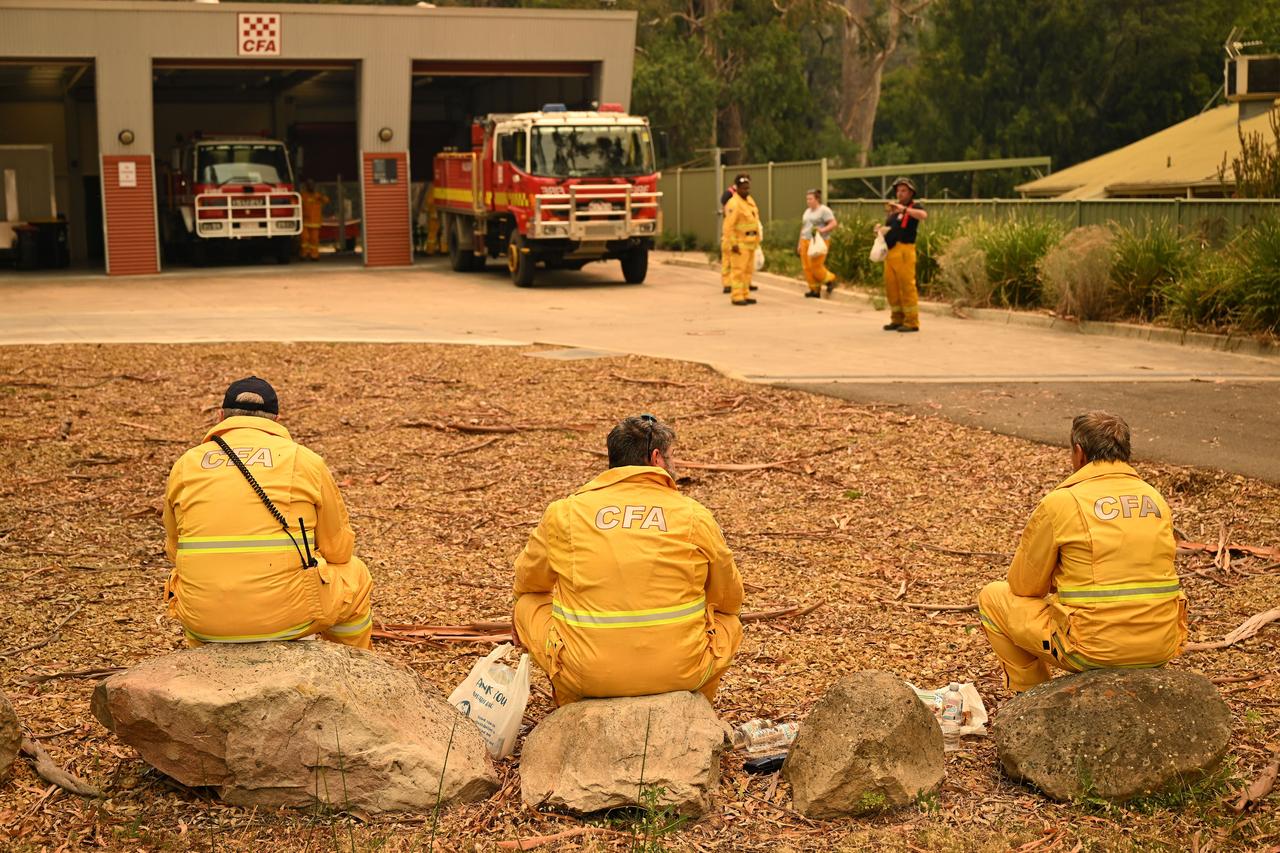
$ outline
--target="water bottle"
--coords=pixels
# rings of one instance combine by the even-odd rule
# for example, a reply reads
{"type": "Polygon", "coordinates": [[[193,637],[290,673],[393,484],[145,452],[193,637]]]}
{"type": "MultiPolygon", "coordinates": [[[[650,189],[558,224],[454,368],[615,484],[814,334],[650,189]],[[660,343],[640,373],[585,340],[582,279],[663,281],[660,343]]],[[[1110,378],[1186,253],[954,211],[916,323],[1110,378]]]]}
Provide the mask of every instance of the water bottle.
{"type": "Polygon", "coordinates": [[[942,697],[941,721],[945,730],[948,724],[957,728],[963,726],[964,702],[959,683],[952,682],[942,697]]]}
{"type": "Polygon", "coordinates": [[[756,718],[741,725],[734,729],[732,737],[733,747],[737,749],[746,749],[751,743],[757,734],[773,726],[773,721],[764,719],[756,718]]]}
{"type": "Polygon", "coordinates": [[[752,738],[747,747],[747,753],[752,754],[779,753],[786,752],[794,741],[798,732],[799,724],[792,722],[769,727],[760,731],[752,738]]]}

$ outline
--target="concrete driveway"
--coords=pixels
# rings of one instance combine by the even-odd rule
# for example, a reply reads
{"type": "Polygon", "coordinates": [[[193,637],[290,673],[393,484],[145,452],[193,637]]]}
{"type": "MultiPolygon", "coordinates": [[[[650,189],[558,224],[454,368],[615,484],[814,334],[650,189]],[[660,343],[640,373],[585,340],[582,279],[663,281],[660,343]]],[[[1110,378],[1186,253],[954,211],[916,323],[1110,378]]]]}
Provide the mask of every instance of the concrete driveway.
{"type": "Polygon", "coordinates": [[[1062,443],[1071,415],[1088,408],[1107,408],[1127,416],[1135,430],[1135,452],[1145,457],[1218,468],[1280,482],[1280,359],[1187,348],[1175,345],[927,315],[917,336],[883,332],[886,315],[864,305],[802,298],[798,287],[762,282],[757,306],[733,307],[712,271],[653,263],[646,285],[625,285],[616,263],[594,264],[579,272],[545,273],[533,288],[515,288],[503,269],[455,275],[443,259],[431,259],[411,269],[372,271],[341,263],[185,271],[144,278],[0,275],[0,343],[287,341],[437,342],[499,345],[537,342],[701,362],[748,381],[796,387],[861,401],[892,402],[981,427],[1053,443],[1062,443]]]}

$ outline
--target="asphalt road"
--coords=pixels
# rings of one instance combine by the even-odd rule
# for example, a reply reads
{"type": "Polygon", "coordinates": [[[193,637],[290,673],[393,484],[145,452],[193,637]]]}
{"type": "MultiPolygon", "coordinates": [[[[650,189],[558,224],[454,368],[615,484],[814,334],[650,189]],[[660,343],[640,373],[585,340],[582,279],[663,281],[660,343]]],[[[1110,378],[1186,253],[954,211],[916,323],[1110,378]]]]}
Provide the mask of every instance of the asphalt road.
{"type": "Polygon", "coordinates": [[[617,263],[594,264],[579,272],[547,273],[531,288],[515,288],[503,269],[455,275],[440,258],[407,269],[368,271],[350,263],[192,270],[136,279],[108,279],[99,275],[0,275],[0,344],[105,342],[320,341],[422,342],[515,345],[535,342],[700,362],[747,381],[794,387],[853,400],[902,404],[964,423],[1054,444],[1063,444],[1071,415],[1094,407],[1122,413],[1134,428],[1136,457],[1218,468],[1280,483],[1280,359],[926,314],[920,335],[881,332],[885,315],[862,304],[802,298],[800,285],[762,281],[758,306],[731,307],[714,272],[653,262],[645,285],[624,285],[617,263]]]}

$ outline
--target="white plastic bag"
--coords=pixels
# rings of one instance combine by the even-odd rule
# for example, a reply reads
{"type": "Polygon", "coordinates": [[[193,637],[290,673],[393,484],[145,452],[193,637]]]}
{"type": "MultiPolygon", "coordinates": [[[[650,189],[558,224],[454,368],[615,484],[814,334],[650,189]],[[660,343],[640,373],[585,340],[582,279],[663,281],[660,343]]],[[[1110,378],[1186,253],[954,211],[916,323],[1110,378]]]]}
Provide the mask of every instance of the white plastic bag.
{"type": "Polygon", "coordinates": [[[820,233],[815,232],[808,248],[808,256],[811,258],[819,257],[828,254],[828,244],[820,233]]]}
{"type": "Polygon", "coordinates": [[[934,715],[943,731],[945,751],[953,751],[960,748],[959,738],[965,736],[987,736],[986,726],[989,716],[980,695],[972,682],[961,682],[959,691],[963,701],[963,722],[959,727],[941,720],[945,695],[949,684],[932,690],[924,690],[906,682],[934,715]]]}
{"type": "Polygon", "coordinates": [[[502,644],[474,665],[466,679],[450,694],[448,701],[458,708],[478,726],[486,742],[490,755],[495,758],[504,758],[512,754],[529,696],[529,654],[521,654],[517,668],[513,669],[500,661],[513,649],[512,644],[502,644]]]}
{"type": "Polygon", "coordinates": [[[889,250],[883,235],[877,235],[869,254],[869,259],[873,262],[884,262],[889,250]]]}
{"type": "Polygon", "coordinates": [[[765,265],[765,255],[761,247],[757,247],[755,250],[753,262],[754,270],[759,271],[763,269],[765,265]]]}

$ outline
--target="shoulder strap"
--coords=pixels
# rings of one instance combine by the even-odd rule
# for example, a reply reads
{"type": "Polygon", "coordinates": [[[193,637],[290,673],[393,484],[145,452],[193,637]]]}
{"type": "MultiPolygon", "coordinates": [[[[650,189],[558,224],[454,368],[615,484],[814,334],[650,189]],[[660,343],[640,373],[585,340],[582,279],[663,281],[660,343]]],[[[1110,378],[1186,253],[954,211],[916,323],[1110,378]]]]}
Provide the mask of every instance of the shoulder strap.
{"type": "Polygon", "coordinates": [[[241,473],[266,508],[292,542],[298,553],[303,569],[315,567],[319,564],[311,554],[309,544],[306,539],[306,530],[301,518],[299,520],[304,543],[308,547],[306,557],[293,535],[283,514],[274,504],[240,458],[230,447],[220,435],[214,435],[212,439],[241,473]]]}

